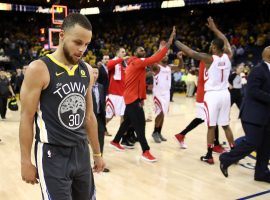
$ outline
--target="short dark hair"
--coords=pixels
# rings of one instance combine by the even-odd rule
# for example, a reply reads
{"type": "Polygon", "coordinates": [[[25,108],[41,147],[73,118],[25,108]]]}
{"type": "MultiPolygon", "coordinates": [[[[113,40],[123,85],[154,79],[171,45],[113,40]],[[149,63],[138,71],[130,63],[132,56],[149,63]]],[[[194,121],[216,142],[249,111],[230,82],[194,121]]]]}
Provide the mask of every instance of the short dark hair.
{"type": "Polygon", "coordinates": [[[224,45],[224,41],[223,40],[219,38],[215,38],[212,42],[213,46],[214,44],[218,50],[223,51],[224,45]]]}
{"type": "Polygon", "coordinates": [[[120,51],[120,49],[125,49],[125,48],[121,46],[117,46],[119,47],[116,47],[116,49],[115,53],[118,54],[120,51]]]}
{"type": "Polygon", "coordinates": [[[90,22],[87,17],[81,14],[77,13],[71,13],[73,14],[69,14],[64,20],[61,28],[63,29],[61,30],[66,30],[70,28],[75,26],[77,24],[86,29],[90,31],[92,31],[92,26],[90,22]]]}
{"type": "Polygon", "coordinates": [[[133,54],[135,54],[139,48],[144,48],[141,46],[135,46],[133,49],[133,54]]]}

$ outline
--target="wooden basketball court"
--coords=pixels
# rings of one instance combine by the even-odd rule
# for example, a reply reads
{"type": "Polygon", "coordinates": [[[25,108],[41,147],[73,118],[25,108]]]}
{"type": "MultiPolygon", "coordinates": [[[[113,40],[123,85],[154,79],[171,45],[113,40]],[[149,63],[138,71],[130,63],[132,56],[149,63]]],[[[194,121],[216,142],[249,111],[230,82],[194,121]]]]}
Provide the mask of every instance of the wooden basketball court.
{"type": "MultiPolygon", "coordinates": [[[[243,167],[239,165],[232,166],[229,170],[229,178],[225,178],[220,172],[219,167],[218,154],[214,155],[215,161],[215,165],[209,165],[200,161],[200,156],[204,155],[206,151],[206,125],[201,125],[188,134],[186,141],[188,145],[188,149],[184,150],[179,148],[179,146],[174,139],[174,135],[185,127],[195,117],[195,100],[192,98],[187,98],[181,95],[176,95],[173,102],[170,107],[170,113],[165,120],[163,129],[163,133],[169,141],[158,144],[154,143],[151,136],[154,124],[153,122],[147,123],[146,133],[152,152],[158,159],[158,163],[146,163],[140,160],[141,149],[138,143],[135,149],[124,152],[117,152],[108,145],[112,137],[106,137],[104,156],[107,166],[112,171],[108,173],[94,174],[97,190],[97,200],[151,200],[212,199],[225,200],[242,198],[251,195],[269,190],[269,184],[253,181],[254,170],[243,167]]],[[[25,183],[21,180],[20,173],[20,160],[18,135],[19,123],[19,112],[8,112],[6,121],[0,121],[0,138],[3,140],[0,144],[0,200],[27,200],[31,199],[36,200],[41,199],[41,195],[39,185],[32,186],[25,183]]],[[[240,122],[237,118],[239,112],[237,107],[233,106],[231,112],[231,125],[235,138],[242,136],[243,132],[240,122]]],[[[120,118],[115,118],[109,123],[108,127],[109,133],[115,134],[119,126],[120,118]]],[[[270,193],[258,196],[252,199],[270,199],[270,193]]],[[[220,141],[225,141],[224,132],[220,128],[220,141]]],[[[255,161],[248,158],[239,163],[255,163],[255,161]]]]}

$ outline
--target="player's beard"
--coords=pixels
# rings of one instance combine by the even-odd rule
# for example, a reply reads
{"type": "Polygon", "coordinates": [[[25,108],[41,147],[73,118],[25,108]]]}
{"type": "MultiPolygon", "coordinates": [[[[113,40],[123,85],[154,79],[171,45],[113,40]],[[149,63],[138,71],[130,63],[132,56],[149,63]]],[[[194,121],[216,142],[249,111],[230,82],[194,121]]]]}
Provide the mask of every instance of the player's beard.
{"type": "Polygon", "coordinates": [[[140,58],[144,58],[145,57],[145,53],[137,53],[137,57],[140,58]]]}
{"type": "Polygon", "coordinates": [[[79,60],[78,61],[74,60],[72,56],[71,56],[69,51],[64,42],[63,48],[63,52],[66,59],[70,64],[74,65],[78,64],[79,60]]]}

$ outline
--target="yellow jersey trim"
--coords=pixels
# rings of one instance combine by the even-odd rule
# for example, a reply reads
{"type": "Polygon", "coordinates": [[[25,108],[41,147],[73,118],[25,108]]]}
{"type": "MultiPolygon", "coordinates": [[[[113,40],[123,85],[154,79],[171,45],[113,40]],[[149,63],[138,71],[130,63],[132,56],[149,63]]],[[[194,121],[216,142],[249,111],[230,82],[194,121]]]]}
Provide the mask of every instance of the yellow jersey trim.
{"type": "Polygon", "coordinates": [[[47,58],[48,57],[57,65],[62,68],[66,70],[69,76],[74,76],[75,72],[78,67],[78,64],[73,66],[71,69],[67,66],[55,59],[52,55],[53,54],[47,54],[47,58]]]}

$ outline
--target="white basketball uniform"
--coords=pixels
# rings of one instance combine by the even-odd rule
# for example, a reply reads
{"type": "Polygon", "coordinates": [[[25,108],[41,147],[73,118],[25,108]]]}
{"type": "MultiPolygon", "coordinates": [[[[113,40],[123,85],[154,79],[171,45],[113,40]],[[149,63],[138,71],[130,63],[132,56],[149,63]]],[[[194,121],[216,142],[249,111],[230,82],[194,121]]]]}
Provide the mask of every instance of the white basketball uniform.
{"type": "Polygon", "coordinates": [[[126,107],[123,96],[116,95],[110,94],[106,97],[106,118],[110,119],[111,118],[114,116],[124,116],[125,107],[126,107]]]}
{"type": "Polygon", "coordinates": [[[213,61],[211,65],[208,70],[206,70],[204,75],[205,81],[205,91],[204,102],[206,110],[206,119],[208,126],[213,126],[220,125],[222,126],[229,125],[230,103],[230,94],[228,90],[229,82],[228,84],[228,79],[231,69],[231,62],[227,54],[224,54],[220,57],[213,54],[213,61]]]}
{"type": "Polygon", "coordinates": [[[107,65],[109,72],[109,77],[110,81],[108,90],[108,94],[106,98],[106,118],[110,119],[114,116],[123,116],[124,114],[125,109],[126,105],[125,104],[123,95],[124,91],[125,79],[125,68],[123,65],[123,59],[116,57],[114,59],[110,60],[109,61],[107,65]]]}
{"type": "Polygon", "coordinates": [[[196,118],[198,118],[204,120],[206,119],[206,112],[205,105],[204,103],[200,103],[196,102],[195,105],[195,110],[196,116],[195,114],[196,118]]]}
{"type": "Polygon", "coordinates": [[[154,76],[153,93],[154,102],[155,108],[155,114],[158,115],[159,115],[162,111],[165,116],[168,113],[169,109],[170,98],[171,78],[171,68],[168,66],[166,66],[158,65],[160,69],[160,71],[154,76]]]}

